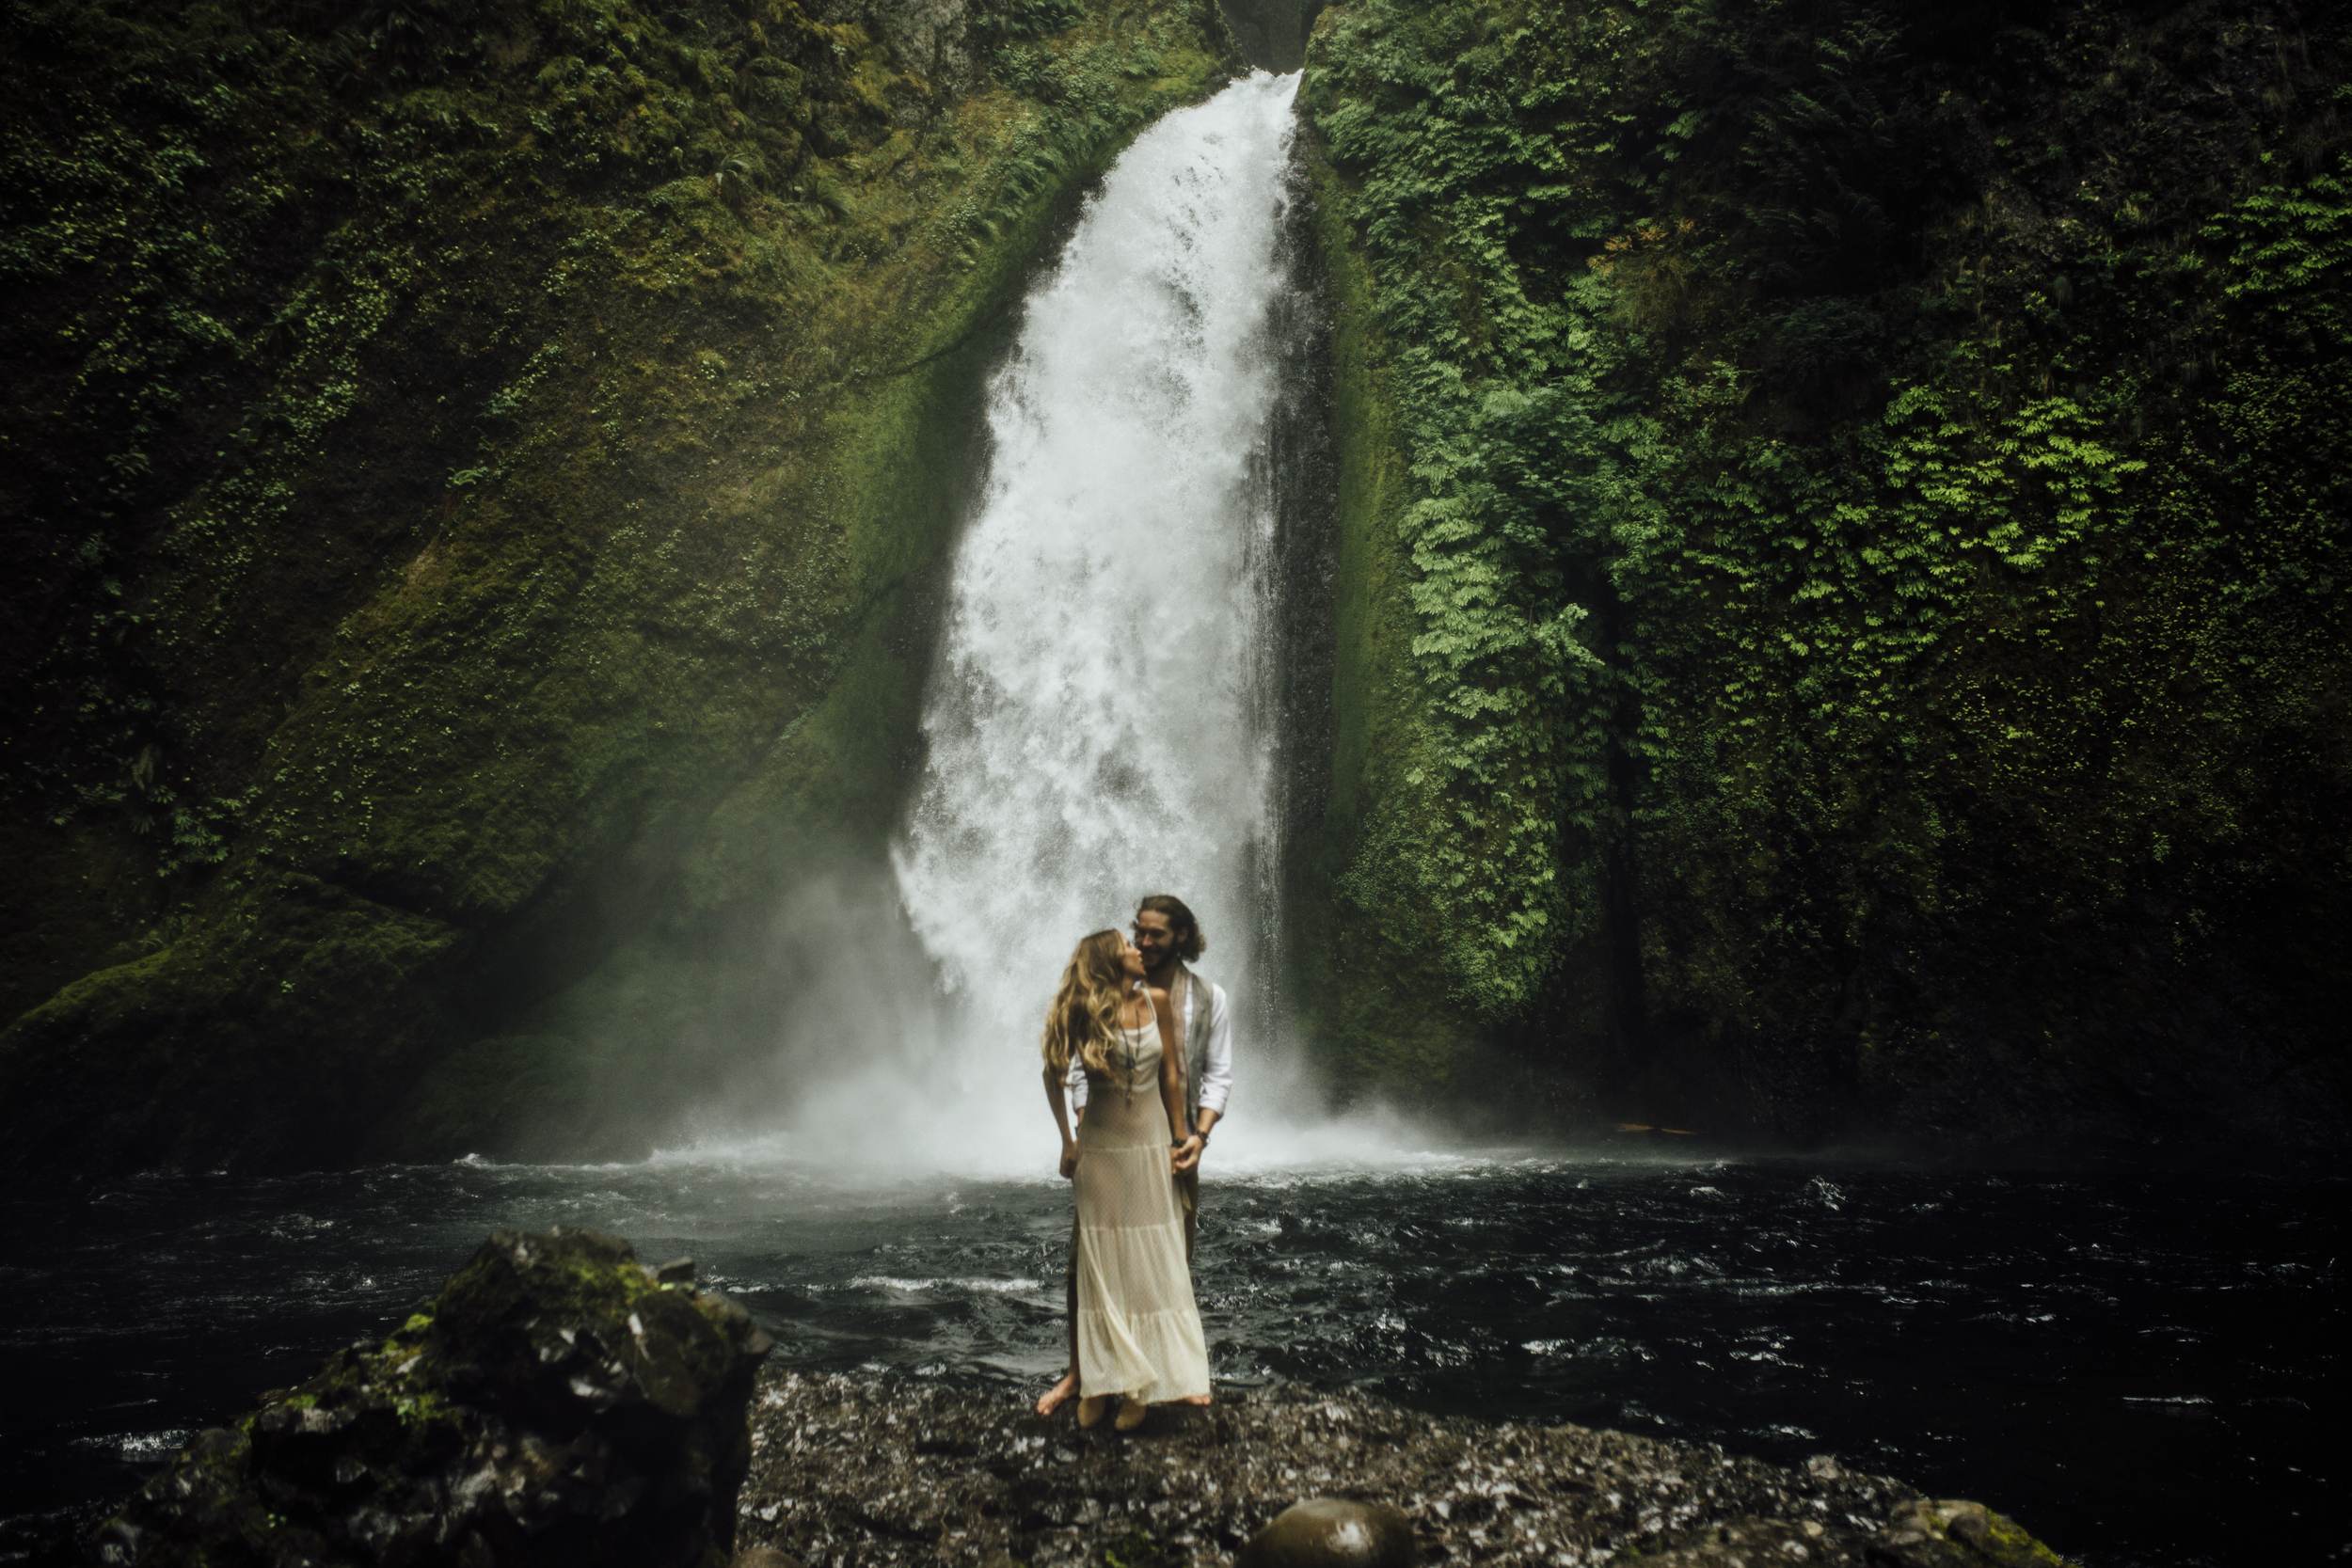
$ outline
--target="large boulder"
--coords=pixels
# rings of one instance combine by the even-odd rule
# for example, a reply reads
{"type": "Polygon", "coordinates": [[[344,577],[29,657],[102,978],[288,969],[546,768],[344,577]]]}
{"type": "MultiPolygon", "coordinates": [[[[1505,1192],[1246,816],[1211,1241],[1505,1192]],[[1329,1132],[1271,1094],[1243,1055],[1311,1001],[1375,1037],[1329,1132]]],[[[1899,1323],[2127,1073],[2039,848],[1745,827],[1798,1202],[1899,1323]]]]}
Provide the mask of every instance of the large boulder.
{"type": "Polygon", "coordinates": [[[235,1426],[201,1433],[96,1536],[102,1561],[150,1568],[439,1565],[567,1568],[723,1568],[733,1548],[737,1497],[751,1458],[748,1407],[755,1372],[772,1342],[737,1303],[692,1286],[691,1263],[644,1269],[625,1242],[591,1231],[494,1234],[431,1304],[381,1343],[346,1349],[299,1388],[273,1393],[235,1426]]]}

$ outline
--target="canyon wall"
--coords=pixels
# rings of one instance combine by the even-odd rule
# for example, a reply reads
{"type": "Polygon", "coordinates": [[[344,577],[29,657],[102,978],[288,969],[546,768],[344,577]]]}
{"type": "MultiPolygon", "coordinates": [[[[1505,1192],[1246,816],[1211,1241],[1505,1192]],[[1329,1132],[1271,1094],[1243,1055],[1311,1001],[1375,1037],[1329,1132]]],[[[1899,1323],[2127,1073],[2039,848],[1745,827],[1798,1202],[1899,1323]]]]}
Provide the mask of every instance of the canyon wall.
{"type": "Polygon", "coordinates": [[[2351,36],[2328,8],[1966,4],[1927,9],[1836,0],[1608,7],[1359,0],[1321,14],[1303,89],[1331,312],[1341,493],[1331,805],[1307,841],[1315,888],[1300,928],[1332,1081],[1417,1100],[1460,1096],[1545,1117],[1672,1117],[1721,1132],[2342,1141],[2347,892],[2347,389],[2352,307],[2351,36]]]}
{"type": "Polygon", "coordinates": [[[917,715],[947,551],[984,459],[981,386],[1086,185],[1151,118],[1304,49],[1297,267],[1274,341],[1291,385],[1269,440],[1293,615],[1279,673],[1288,1005],[1331,1089],[1549,1129],[1636,1116],[1788,1134],[2343,1140],[2352,746],[2346,690],[2352,33],[2325,8],[1732,0],[1695,4],[1206,4],[539,0],[17,5],[8,11],[0,489],[0,732],[10,827],[0,858],[0,1145],[18,1164],[106,1167],[644,1152],[706,1103],[787,1089],[797,1008],[929,1005],[887,879],[886,849],[923,760],[917,715]]]}
{"type": "Polygon", "coordinates": [[[980,383],[1085,182],[1162,109],[1203,96],[1240,64],[1221,18],[1206,5],[1021,0],[804,9],[791,0],[420,0],[419,4],[59,4],[12,7],[6,57],[9,403],[1,417],[9,832],[0,874],[0,1132],[15,1164],[105,1167],[643,1150],[715,1094],[800,982],[791,921],[866,917],[919,745],[916,713],[939,572],[978,465],[980,383]]]}

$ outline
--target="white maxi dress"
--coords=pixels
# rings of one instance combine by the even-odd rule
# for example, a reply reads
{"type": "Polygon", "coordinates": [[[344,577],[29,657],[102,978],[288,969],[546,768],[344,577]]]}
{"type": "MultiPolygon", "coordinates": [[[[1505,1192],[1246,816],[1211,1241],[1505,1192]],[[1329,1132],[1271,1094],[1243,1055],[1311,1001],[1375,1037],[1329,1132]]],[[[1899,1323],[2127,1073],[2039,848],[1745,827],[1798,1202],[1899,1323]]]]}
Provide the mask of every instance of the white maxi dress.
{"type": "Polygon", "coordinates": [[[1204,1335],[1187,1267],[1181,1211],[1170,1165],[1169,1126],[1158,1087],[1162,1051],[1155,1022],[1116,1036],[1105,1052],[1107,1071],[1089,1072],[1087,1111],[1075,1135],[1079,1149],[1075,1174],[1078,1370],[1082,1396],[1120,1395],[1148,1403],[1206,1398],[1210,1390],[1204,1335]]]}

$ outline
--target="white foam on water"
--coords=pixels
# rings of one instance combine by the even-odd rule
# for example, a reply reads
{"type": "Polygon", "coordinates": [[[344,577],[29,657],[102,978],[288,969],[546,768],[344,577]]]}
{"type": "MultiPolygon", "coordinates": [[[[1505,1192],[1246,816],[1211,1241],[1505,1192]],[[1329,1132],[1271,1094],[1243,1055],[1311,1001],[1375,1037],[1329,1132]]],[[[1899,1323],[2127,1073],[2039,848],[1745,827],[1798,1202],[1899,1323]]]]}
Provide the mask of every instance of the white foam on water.
{"type": "Polygon", "coordinates": [[[1033,1293],[1044,1289],[1039,1280],[1023,1277],[1001,1279],[981,1277],[912,1278],[878,1275],[860,1275],[846,1281],[846,1289],[882,1289],[906,1293],[929,1293],[946,1291],[957,1291],[972,1293],[1033,1293]]]}
{"type": "Polygon", "coordinates": [[[159,1464],[173,1458],[194,1434],[193,1429],[169,1429],[165,1431],[130,1433],[80,1437],[72,1440],[72,1447],[108,1451],[123,1463],[138,1465],[159,1464]]]}

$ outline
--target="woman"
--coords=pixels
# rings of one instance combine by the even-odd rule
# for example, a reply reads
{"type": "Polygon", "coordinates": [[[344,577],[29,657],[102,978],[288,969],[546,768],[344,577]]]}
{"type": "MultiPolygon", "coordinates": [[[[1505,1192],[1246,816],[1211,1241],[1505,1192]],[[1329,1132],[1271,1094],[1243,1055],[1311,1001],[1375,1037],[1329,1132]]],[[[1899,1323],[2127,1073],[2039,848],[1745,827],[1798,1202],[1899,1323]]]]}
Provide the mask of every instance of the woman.
{"type": "Polygon", "coordinates": [[[1191,1288],[1173,1175],[1186,1140],[1184,1068],[1170,1008],[1144,982],[1144,959],[1124,935],[1106,928],[1082,940],[1066,969],[1042,1034],[1045,1091],[1062,1139],[1062,1173],[1075,1180],[1079,1426],[1098,1425],[1113,1397],[1121,1402],[1115,1426],[1124,1432],[1141,1424],[1150,1404],[1174,1401],[1206,1402],[1209,1392],[1204,1337],[1191,1288]],[[1087,1112],[1073,1139],[1063,1084],[1074,1057],[1088,1074],[1087,1112]]]}

